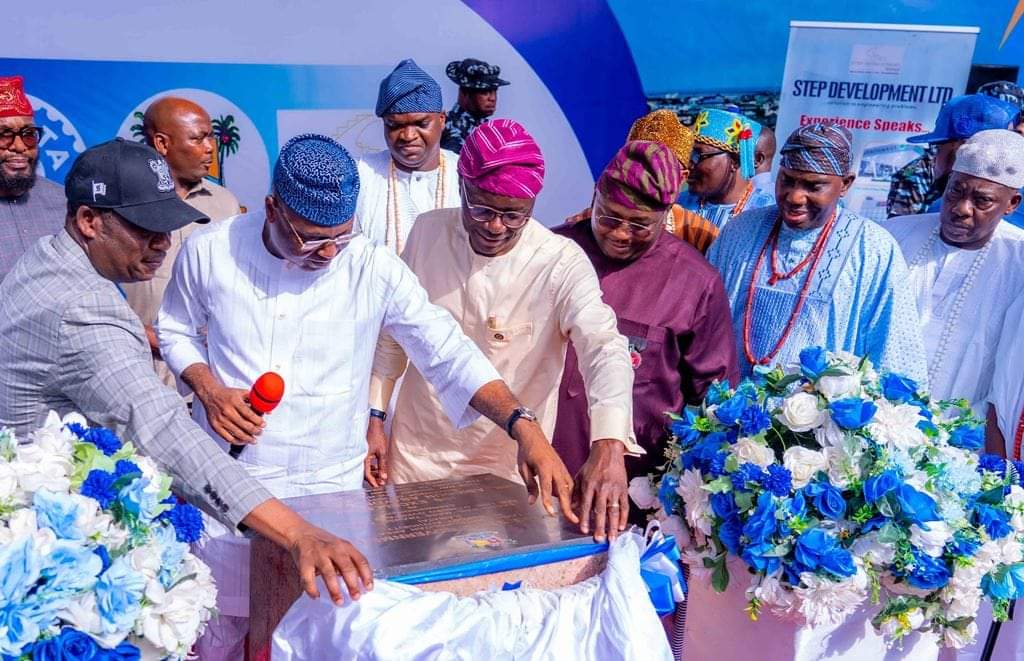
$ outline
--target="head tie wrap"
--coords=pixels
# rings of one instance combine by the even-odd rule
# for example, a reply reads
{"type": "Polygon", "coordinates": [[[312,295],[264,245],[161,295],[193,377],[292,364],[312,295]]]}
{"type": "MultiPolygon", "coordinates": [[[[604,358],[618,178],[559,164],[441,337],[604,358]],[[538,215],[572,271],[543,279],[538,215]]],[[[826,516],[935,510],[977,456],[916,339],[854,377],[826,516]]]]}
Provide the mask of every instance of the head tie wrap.
{"type": "Polygon", "coordinates": [[[463,145],[458,162],[458,171],[461,177],[479,188],[493,194],[516,198],[531,199],[536,197],[542,188],[545,169],[544,159],[539,147],[532,137],[519,123],[509,119],[497,119],[481,124],[471,133],[463,145]]]}
{"type": "Polygon", "coordinates": [[[315,134],[304,134],[290,139],[282,149],[274,168],[273,179],[273,188],[276,195],[287,207],[307,221],[320,226],[333,227],[344,223],[354,217],[359,186],[359,180],[356,164],[343,146],[328,137],[315,134]]]}
{"type": "Polygon", "coordinates": [[[843,177],[850,173],[852,162],[852,134],[845,128],[837,125],[816,123],[800,127],[791,134],[781,149],[780,167],[789,169],[843,177]]]}
{"type": "Polygon", "coordinates": [[[676,155],[667,147],[661,143],[646,141],[630,141],[619,150],[598,179],[597,189],[605,199],[628,208],[641,211],[662,211],[669,208],[675,201],[682,185],[682,167],[676,155]]]}
{"type": "Polygon", "coordinates": [[[740,175],[746,179],[752,178],[755,174],[754,156],[756,143],[761,131],[760,124],[738,113],[717,109],[707,109],[701,111],[694,123],[695,141],[738,155],[740,163],[740,175]]]}

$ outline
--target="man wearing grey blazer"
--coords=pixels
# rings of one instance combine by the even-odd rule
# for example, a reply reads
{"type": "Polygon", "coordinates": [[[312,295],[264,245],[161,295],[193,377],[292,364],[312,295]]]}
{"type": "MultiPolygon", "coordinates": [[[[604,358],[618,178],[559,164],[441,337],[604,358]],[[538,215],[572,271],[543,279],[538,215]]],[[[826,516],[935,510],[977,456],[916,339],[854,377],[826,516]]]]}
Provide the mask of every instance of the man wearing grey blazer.
{"type": "Polygon", "coordinates": [[[41,424],[50,409],[62,414],[78,410],[92,422],[114,429],[173,475],[183,496],[232,527],[243,524],[291,550],[307,594],[317,598],[316,576],[321,575],[333,600],[339,604],[344,601],[337,578],[340,573],[353,599],[372,587],[372,574],[366,559],[351,544],[313,526],[271,495],[191,420],[182,399],[160,381],[152,369],[150,348],[140,320],[128,306],[116,283],[148,280],[161,265],[169,245],[169,233],[192,222],[208,222],[208,218],[177,197],[166,161],[149,146],[117,139],[86,150],[75,162],[64,186],[69,206],[64,228],[54,236],[41,238],[20,260],[0,285],[0,426],[9,426],[22,438],[41,424]]]}

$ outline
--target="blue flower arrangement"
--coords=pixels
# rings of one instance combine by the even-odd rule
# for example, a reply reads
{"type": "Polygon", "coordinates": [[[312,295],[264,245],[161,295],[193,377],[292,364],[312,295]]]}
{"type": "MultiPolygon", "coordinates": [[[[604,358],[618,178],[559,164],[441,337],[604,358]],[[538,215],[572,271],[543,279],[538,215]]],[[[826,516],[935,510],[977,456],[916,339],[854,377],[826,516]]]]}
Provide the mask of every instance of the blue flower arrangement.
{"type": "Polygon", "coordinates": [[[707,576],[716,591],[729,589],[730,566],[740,562],[750,573],[747,610],[755,620],[763,611],[786,617],[799,613],[810,626],[839,623],[869,601],[878,607],[872,623],[892,643],[915,631],[934,631],[942,645],[958,648],[970,643],[977,635],[976,616],[983,599],[991,600],[996,618],[1005,619],[1009,602],[1024,595],[1024,464],[977,453],[984,445],[984,426],[963,400],[934,402],[910,378],[896,373],[877,374],[868,360],[811,346],[801,352],[799,366],[762,368],[734,389],[720,383],[711,386],[703,404],[671,416],[671,439],[664,473],[634,480],[629,493],[641,508],[652,508],[665,527],[687,526],[691,545],[686,554],[696,577],[707,576]]]}
{"type": "Polygon", "coordinates": [[[203,518],[195,507],[178,502],[171,494],[171,479],[109,430],[89,427],[83,417],[73,414],[62,420],[53,412],[43,427],[30,435],[29,443],[19,445],[10,430],[0,430],[0,659],[60,659],[133,660],[142,658],[183,659],[215,612],[216,591],[208,568],[189,552],[188,544],[199,540],[203,530],[203,518]]]}

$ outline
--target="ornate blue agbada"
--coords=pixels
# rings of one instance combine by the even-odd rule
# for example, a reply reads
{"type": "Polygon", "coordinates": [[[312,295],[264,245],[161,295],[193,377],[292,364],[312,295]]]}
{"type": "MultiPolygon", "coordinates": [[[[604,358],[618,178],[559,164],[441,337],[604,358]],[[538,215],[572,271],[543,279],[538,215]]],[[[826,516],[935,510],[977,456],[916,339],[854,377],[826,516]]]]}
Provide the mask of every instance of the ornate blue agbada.
{"type": "MultiPolygon", "coordinates": [[[[869,357],[879,370],[895,371],[911,377],[926,387],[927,369],[918,311],[911,293],[905,285],[908,275],[905,260],[893,237],[878,225],[840,207],[840,213],[816,272],[804,307],[787,342],[773,362],[786,365],[798,362],[799,350],[815,344],[834,351],[842,350],[869,357]]],[[[741,376],[749,376],[752,370],[744,355],[742,333],[749,281],[759,253],[775,221],[778,207],[772,206],[745,212],[728,223],[708,251],[707,258],[721,273],[731,305],[741,376]]],[[[766,257],[758,277],[751,336],[755,357],[767,355],[781,336],[796,302],[807,271],[769,286],[770,266],[766,257]]],[[[778,243],[778,270],[790,271],[808,254],[822,229],[796,231],[783,224],[778,243]]]]}

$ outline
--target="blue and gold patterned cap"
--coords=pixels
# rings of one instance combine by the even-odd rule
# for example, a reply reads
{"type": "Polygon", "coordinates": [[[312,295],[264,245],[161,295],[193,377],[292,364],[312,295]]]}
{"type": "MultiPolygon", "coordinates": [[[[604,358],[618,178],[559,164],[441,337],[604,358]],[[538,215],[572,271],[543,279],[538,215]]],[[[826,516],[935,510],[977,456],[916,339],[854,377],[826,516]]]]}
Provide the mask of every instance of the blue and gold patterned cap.
{"type": "Polygon", "coordinates": [[[360,184],[356,164],[345,148],[329,137],[316,134],[303,134],[290,139],[282,149],[275,165],[273,176],[273,188],[276,195],[287,207],[307,221],[320,226],[331,227],[343,224],[354,217],[360,184]]]}
{"type": "Polygon", "coordinates": [[[761,131],[761,125],[741,114],[714,108],[701,110],[693,126],[695,142],[706,144],[740,156],[741,175],[748,179],[754,176],[754,148],[761,131]]]}

